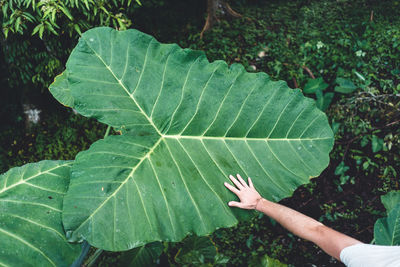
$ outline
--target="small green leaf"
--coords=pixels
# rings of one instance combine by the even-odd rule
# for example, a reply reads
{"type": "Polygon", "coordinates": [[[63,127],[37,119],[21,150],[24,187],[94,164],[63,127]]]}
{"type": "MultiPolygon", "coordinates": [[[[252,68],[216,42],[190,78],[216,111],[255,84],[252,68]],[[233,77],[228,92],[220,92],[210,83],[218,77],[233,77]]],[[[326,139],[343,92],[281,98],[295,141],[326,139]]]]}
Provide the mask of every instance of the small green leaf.
{"type": "Polygon", "coordinates": [[[22,15],[22,16],[30,22],[33,22],[37,20],[32,16],[32,15],[27,12],[23,12],[22,15]]]}
{"type": "Polygon", "coordinates": [[[369,165],[370,165],[368,161],[367,161],[363,163],[363,168],[364,170],[368,169],[369,165]]]}
{"type": "Polygon", "coordinates": [[[347,167],[343,161],[336,167],[334,174],[335,172],[335,175],[341,175],[346,173],[349,168],[348,165],[347,167]]]}
{"type": "Polygon", "coordinates": [[[329,86],[327,83],[325,83],[322,77],[321,77],[314,79],[310,79],[306,84],[303,90],[304,93],[308,93],[308,94],[312,93],[316,93],[318,90],[323,91],[329,86]]]}
{"type": "Polygon", "coordinates": [[[50,22],[46,21],[45,20],[45,25],[46,23],[47,27],[53,34],[58,35],[58,34],[53,27],[50,22]]]}
{"type": "Polygon", "coordinates": [[[369,142],[368,136],[364,136],[361,140],[360,145],[361,143],[361,147],[365,147],[369,142]]]}
{"type": "Polygon", "coordinates": [[[21,17],[18,17],[15,22],[15,28],[16,32],[19,32],[19,28],[21,21],[21,17]]]}
{"type": "Polygon", "coordinates": [[[371,147],[372,145],[372,151],[375,153],[379,151],[383,148],[383,139],[379,138],[375,135],[373,135],[372,138],[371,147]]]}
{"type": "Polygon", "coordinates": [[[356,90],[357,87],[355,86],[353,82],[347,79],[341,78],[337,78],[335,82],[339,85],[335,87],[334,91],[337,92],[345,94],[347,94],[351,93],[356,90]]]}
{"type": "Polygon", "coordinates": [[[332,122],[332,123],[331,127],[334,134],[336,134],[338,131],[341,124],[341,123],[336,122],[332,122]]]}
{"type": "Polygon", "coordinates": [[[39,28],[39,35],[40,39],[42,39],[44,30],[44,26],[42,23],[43,26],[39,28]]]}
{"type": "Polygon", "coordinates": [[[73,18],[71,14],[68,9],[62,6],[59,7],[62,12],[71,20],[73,20],[73,18]]]}
{"type": "Polygon", "coordinates": [[[359,72],[356,71],[354,72],[359,79],[363,81],[365,81],[366,80],[364,76],[359,73],[359,72]]]}
{"type": "Polygon", "coordinates": [[[74,27],[75,31],[80,35],[82,35],[80,28],[78,24],[75,24],[74,27]]]}
{"type": "Polygon", "coordinates": [[[5,36],[6,39],[8,36],[9,28],[3,28],[3,32],[5,36]]]}
{"type": "Polygon", "coordinates": [[[317,100],[316,101],[316,105],[321,111],[325,111],[329,106],[331,103],[334,96],[334,93],[330,92],[325,94],[323,94],[321,90],[318,90],[316,93],[317,100]]]}

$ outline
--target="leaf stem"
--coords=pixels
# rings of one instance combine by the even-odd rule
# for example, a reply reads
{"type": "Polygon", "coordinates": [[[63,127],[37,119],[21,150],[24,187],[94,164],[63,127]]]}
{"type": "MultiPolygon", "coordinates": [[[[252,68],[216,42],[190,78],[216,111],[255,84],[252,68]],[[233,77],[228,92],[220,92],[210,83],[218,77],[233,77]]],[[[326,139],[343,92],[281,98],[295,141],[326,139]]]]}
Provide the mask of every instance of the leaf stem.
{"type": "Polygon", "coordinates": [[[111,128],[111,126],[109,125],[106,130],[104,137],[105,138],[108,136],[111,128]]]}
{"type": "Polygon", "coordinates": [[[91,247],[89,243],[85,240],[82,245],[82,251],[80,255],[71,265],[71,267],[80,267],[82,264],[85,258],[91,247]]]}
{"type": "Polygon", "coordinates": [[[102,253],[105,250],[98,248],[91,257],[90,256],[88,260],[87,260],[85,265],[88,267],[89,267],[93,266],[98,258],[102,253]]]}

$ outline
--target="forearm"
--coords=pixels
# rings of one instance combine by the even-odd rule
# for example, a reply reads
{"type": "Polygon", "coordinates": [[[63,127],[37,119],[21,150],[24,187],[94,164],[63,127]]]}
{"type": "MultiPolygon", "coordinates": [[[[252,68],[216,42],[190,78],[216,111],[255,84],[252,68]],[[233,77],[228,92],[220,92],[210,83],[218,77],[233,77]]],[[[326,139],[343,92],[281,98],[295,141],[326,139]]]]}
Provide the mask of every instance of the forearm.
{"type": "Polygon", "coordinates": [[[279,223],[285,228],[296,235],[300,237],[314,242],[315,235],[311,234],[313,230],[323,225],[323,224],[315,220],[292,209],[284,206],[277,203],[272,202],[265,199],[261,199],[257,205],[255,210],[262,212],[275,220],[279,223]]]}
{"type": "Polygon", "coordinates": [[[292,233],[298,236],[314,243],[330,255],[340,260],[340,251],[345,247],[362,242],[338,232],[309,217],[294,210],[277,203],[271,202],[265,199],[261,199],[256,206],[256,210],[262,212],[275,220],[292,233]]]}

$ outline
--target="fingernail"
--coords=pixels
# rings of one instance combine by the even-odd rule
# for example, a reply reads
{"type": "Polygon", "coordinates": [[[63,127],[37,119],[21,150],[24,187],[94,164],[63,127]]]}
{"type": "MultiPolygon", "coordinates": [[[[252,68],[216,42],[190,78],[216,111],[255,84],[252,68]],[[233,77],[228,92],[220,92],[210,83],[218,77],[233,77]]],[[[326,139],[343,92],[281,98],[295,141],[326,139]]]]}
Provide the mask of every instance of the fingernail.
{"type": "Polygon", "coordinates": [[[228,205],[231,206],[231,202],[228,202],[228,205]]]}

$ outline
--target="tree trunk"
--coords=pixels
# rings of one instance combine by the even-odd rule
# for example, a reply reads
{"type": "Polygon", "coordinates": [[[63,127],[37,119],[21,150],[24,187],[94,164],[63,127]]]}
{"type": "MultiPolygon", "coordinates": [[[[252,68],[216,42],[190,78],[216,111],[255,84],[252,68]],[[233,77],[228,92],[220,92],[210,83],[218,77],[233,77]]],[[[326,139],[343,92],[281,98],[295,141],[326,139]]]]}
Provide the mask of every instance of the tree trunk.
{"type": "Polygon", "coordinates": [[[223,0],[207,0],[207,16],[206,21],[200,34],[200,38],[202,39],[205,32],[212,28],[212,27],[217,20],[218,22],[217,12],[219,11],[222,15],[226,15],[237,18],[242,17],[242,15],[233,10],[228,3],[223,0]]]}

